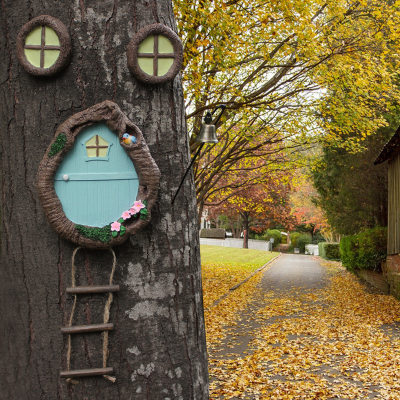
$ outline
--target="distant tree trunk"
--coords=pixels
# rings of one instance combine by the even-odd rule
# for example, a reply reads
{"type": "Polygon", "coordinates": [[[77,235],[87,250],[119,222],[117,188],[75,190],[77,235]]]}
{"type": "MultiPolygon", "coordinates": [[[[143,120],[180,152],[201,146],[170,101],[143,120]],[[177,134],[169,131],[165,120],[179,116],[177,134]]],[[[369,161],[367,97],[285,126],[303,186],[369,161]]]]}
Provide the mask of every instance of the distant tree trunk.
{"type": "Polygon", "coordinates": [[[314,240],[315,228],[315,224],[310,223],[310,227],[311,239],[312,243],[314,240]]]}
{"type": "MultiPolygon", "coordinates": [[[[3,0],[1,4],[0,27],[0,46],[2,58],[0,65],[1,99],[0,124],[2,161],[0,300],[0,398],[10,400],[49,400],[208,399],[208,381],[201,283],[198,227],[193,177],[187,179],[172,208],[171,200],[189,159],[181,81],[179,76],[171,83],[149,86],[137,82],[127,69],[126,48],[130,40],[141,27],[157,22],[176,28],[170,0],[101,1],[95,0],[64,1],[50,0],[3,0]],[[38,199],[35,183],[39,162],[53,137],[57,126],[75,113],[107,99],[114,101],[142,131],[161,173],[159,200],[153,211],[151,224],[116,250],[117,262],[115,282],[122,286],[112,305],[110,320],[116,327],[110,332],[108,365],[114,367],[115,384],[101,377],[79,379],[75,385],[59,377],[60,371],[66,368],[67,342],[59,330],[68,323],[73,298],[65,292],[71,284],[71,257],[75,246],[63,240],[49,227],[38,199]],[[32,18],[44,13],[59,18],[69,29],[73,46],[71,63],[60,75],[50,78],[39,78],[28,75],[18,63],[16,55],[16,37],[20,28],[32,18]]],[[[77,273],[82,283],[106,284],[110,271],[112,259],[107,251],[82,251],[77,258],[77,273]]],[[[102,346],[101,334],[73,336],[71,360],[73,369],[101,367],[102,346]]],[[[100,323],[103,318],[104,297],[92,294],[78,302],[75,323],[100,323]]]]}
{"type": "Polygon", "coordinates": [[[248,248],[248,243],[249,225],[249,218],[250,216],[248,212],[241,212],[243,228],[243,248],[248,248]]]}
{"type": "Polygon", "coordinates": [[[240,229],[238,228],[236,223],[231,223],[231,228],[233,236],[233,238],[240,238],[240,229]]]}

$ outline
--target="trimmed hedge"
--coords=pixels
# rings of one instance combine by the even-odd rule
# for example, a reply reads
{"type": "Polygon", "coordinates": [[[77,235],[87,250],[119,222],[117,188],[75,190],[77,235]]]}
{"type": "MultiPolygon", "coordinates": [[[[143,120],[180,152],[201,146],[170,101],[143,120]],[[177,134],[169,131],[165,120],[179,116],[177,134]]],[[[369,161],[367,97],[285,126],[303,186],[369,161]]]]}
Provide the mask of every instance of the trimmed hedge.
{"type": "Polygon", "coordinates": [[[201,229],[200,234],[200,238],[210,238],[221,239],[225,239],[225,229],[217,228],[210,228],[208,229],[201,229]]]}
{"type": "Polygon", "coordinates": [[[323,258],[326,258],[325,250],[324,246],[325,245],[323,244],[327,242],[320,242],[318,244],[318,248],[319,256],[323,258]]]}
{"type": "Polygon", "coordinates": [[[382,227],[377,227],[360,232],[359,234],[343,237],[340,242],[340,251],[342,263],[348,270],[352,271],[364,269],[377,271],[381,269],[381,262],[386,258],[387,234],[387,229],[382,227]]]}
{"type": "Polygon", "coordinates": [[[340,260],[340,247],[339,243],[338,243],[319,242],[321,243],[318,243],[319,255],[323,258],[330,260],[340,260]]]}

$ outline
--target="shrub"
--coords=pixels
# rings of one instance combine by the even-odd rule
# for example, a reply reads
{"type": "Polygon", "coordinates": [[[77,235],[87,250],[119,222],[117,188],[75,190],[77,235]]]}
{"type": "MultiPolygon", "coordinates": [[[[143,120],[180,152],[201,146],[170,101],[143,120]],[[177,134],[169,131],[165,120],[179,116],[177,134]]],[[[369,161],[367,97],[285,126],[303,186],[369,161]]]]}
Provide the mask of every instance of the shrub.
{"type": "Polygon", "coordinates": [[[307,244],[311,244],[312,240],[310,234],[295,232],[294,232],[290,234],[291,244],[291,249],[295,248],[299,248],[300,252],[303,253],[305,252],[305,247],[307,244]]]}
{"type": "Polygon", "coordinates": [[[225,239],[225,229],[217,228],[211,228],[207,229],[201,229],[200,234],[200,238],[208,238],[225,239]]]}
{"type": "Polygon", "coordinates": [[[299,248],[301,253],[304,253],[305,251],[305,247],[307,244],[311,244],[312,241],[311,236],[312,235],[306,234],[301,234],[297,242],[298,248],[299,248]]]}
{"type": "Polygon", "coordinates": [[[343,266],[350,270],[354,270],[359,268],[358,263],[358,241],[356,235],[352,235],[350,236],[346,236],[341,238],[340,245],[340,253],[343,266]]]}
{"type": "Polygon", "coordinates": [[[266,236],[267,240],[270,240],[272,237],[274,240],[273,246],[275,247],[280,244],[282,240],[282,236],[280,231],[276,229],[271,229],[266,231],[266,236]]]}
{"type": "Polygon", "coordinates": [[[268,229],[270,230],[266,230],[262,235],[256,235],[256,239],[264,240],[269,241],[272,237],[274,240],[273,247],[275,247],[282,242],[282,235],[280,231],[276,229],[268,229]]]}
{"type": "Polygon", "coordinates": [[[340,243],[340,252],[343,265],[348,269],[352,271],[359,269],[380,270],[382,261],[386,258],[386,242],[387,228],[377,227],[360,232],[359,234],[343,237],[340,243]]]}
{"type": "Polygon", "coordinates": [[[366,265],[368,269],[380,269],[382,260],[386,259],[387,249],[387,228],[377,227],[372,229],[367,230],[359,234],[359,261],[362,266],[366,265]]]}
{"type": "Polygon", "coordinates": [[[320,256],[326,259],[333,260],[340,260],[340,248],[339,243],[338,243],[319,242],[321,243],[318,243],[319,253],[320,256]]]}
{"type": "Polygon", "coordinates": [[[298,232],[293,232],[290,234],[291,248],[295,248],[299,246],[297,246],[298,238],[299,238],[301,234],[298,232]]]}

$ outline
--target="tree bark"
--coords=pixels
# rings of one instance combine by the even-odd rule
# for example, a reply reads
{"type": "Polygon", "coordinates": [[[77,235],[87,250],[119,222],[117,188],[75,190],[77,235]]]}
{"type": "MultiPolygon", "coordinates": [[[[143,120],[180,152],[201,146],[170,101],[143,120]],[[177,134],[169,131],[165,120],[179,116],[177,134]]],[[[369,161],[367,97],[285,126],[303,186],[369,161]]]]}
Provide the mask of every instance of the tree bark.
{"type": "MultiPolygon", "coordinates": [[[[0,399],[18,400],[183,399],[208,399],[208,381],[201,283],[198,227],[193,176],[187,179],[173,206],[171,200],[189,160],[181,80],[179,76],[171,83],[147,87],[135,80],[127,68],[126,47],[136,31],[151,23],[160,22],[176,30],[171,0],[77,0],[65,2],[53,0],[1,0],[0,45],[2,60],[0,64],[1,99],[0,123],[2,162],[0,301],[0,399]],[[67,338],[59,329],[68,324],[74,297],[65,292],[71,284],[71,258],[75,245],[62,239],[49,227],[38,199],[35,183],[38,165],[59,124],[75,113],[107,99],[114,101],[142,131],[161,173],[159,200],[153,210],[151,223],[122,246],[116,248],[117,266],[114,282],[122,287],[115,296],[110,317],[115,329],[110,332],[108,366],[114,367],[115,384],[102,377],[82,378],[71,383],[60,377],[60,371],[66,369],[67,338]],[[46,13],[61,20],[68,28],[72,41],[72,60],[68,67],[56,77],[40,78],[28,75],[16,59],[16,37],[20,28],[32,18],[46,13]]],[[[79,284],[107,284],[113,258],[108,251],[85,251],[77,253],[76,263],[79,284]]],[[[71,365],[73,369],[102,367],[102,334],[75,334],[72,339],[71,365]]],[[[94,324],[103,322],[105,295],[93,294],[79,297],[74,324],[94,324]]]]}
{"type": "Polygon", "coordinates": [[[248,212],[242,212],[241,214],[242,218],[243,230],[243,248],[248,248],[248,243],[249,225],[249,216],[250,216],[248,212]]]}

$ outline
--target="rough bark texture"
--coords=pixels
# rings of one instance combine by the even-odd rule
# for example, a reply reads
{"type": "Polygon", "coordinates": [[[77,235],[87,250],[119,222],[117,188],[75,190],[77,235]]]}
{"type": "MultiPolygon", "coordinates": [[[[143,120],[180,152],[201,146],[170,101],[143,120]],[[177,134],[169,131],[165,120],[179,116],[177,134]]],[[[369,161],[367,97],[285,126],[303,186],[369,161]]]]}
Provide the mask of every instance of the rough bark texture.
{"type": "MultiPolygon", "coordinates": [[[[0,64],[1,104],[0,122],[2,161],[2,245],[0,277],[0,399],[14,400],[65,399],[88,400],[113,399],[127,400],[132,399],[208,399],[207,370],[195,197],[192,177],[188,179],[172,208],[171,200],[189,158],[180,78],[160,86],[147,86],[134,80],[127,67],[126,46],[138,30],[149,24],[158,22],[174,28],[172,7],[169,0],[73,0],[66,2],[51,0],[0,0],[1,10],[0,29],[0,44],[2,59],[0,64]],[[39,163],[59,124],[75,113],[108,99],[114,101],[141,130],[161,173],[160,194],[149,225],[123,245],[115,249],[118,262],[114,283],[121,285],[121,291],[115,296],[110,318],[115,327],[110,333],[108,366],[114,367],[117,382],[113,383],[101,377],[79,379],[75,385],[58,376],[66,367],[67,340],[60,332],[61,327],[67,325],[73,299],[65,290],[71,285],[71,256],[75,246],[60,238],[50,227],[38,200],[35,179],[39,163]],[[29,19],[46,13],[59,18],[69,29],[72,41],[72,57],[70,65],[57,77],[41,78],[28,75],[16,59],[16,38],[19,30],[29,19]]],[[[108,252],[87,250],[77,255],[77,284],[107,284],[113,259],[108,252]]],[[[101,367],[102,353],[101,333],[73,336],[71,366],[76,369],[101,367]]],[[[79,296],[74,324],[102,323],[106,295],[79,296]]]]}
{"type": "Polygon", "coordinates": [[[250,216],[248,212],[243,212],[241,213],[243,228],[243,248],[248,248],[248,243],[249,225],[249,220],[250,216]]]}

